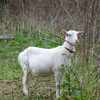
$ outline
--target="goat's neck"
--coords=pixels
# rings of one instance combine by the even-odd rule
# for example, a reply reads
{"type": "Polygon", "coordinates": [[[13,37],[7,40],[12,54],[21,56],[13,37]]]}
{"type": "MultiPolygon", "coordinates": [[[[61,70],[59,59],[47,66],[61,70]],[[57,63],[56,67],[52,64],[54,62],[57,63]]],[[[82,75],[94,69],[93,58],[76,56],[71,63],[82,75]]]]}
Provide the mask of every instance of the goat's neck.
{"type": "Polygon", "coordinates": [[[66,42],[64,42],[63,46],[66,48],[71,49],[69,50],[75,51],[75,47],[66,42]]]}

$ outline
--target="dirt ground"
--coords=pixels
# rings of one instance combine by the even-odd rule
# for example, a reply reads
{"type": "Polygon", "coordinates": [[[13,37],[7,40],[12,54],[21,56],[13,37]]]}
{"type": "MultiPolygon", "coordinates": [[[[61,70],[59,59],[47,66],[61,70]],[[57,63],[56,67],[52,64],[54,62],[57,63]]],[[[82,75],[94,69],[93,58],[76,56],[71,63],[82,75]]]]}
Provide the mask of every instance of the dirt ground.
{"type": "MultiPolygon", "coordinates": [[[[39,98],[46,100],[53,100],[54,97],[55,99],[55,82],[53,76],[52,77],[42,78],[35,78],[33,81],[33,77],[29,82],[29,93],[31,98],[39,98]]],[[[22,84],[21,79],[15,79],[13,80],[0,80],[0,100],[5,100],[9,98],[9,100],[14,100],[12,99],[16,100],[19,99],[17,100],[22,100],[22,99],[26,100],[25,98],[27,97],[23,94],[22,89],[22,84]]],[[[35,99],[37,100],[39,99],[35,99]]]]}

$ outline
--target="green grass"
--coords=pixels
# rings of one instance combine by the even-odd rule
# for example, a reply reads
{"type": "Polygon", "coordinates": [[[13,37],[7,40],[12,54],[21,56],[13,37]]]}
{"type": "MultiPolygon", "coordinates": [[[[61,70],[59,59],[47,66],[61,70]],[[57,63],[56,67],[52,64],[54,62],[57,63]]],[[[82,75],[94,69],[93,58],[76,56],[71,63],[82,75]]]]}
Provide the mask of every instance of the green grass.
{"type": "MultiPolygon", "coordinates": [[[[4,40],[0,42],[0,100],[29,100],[23,95],[22,88],[22,78],[23,74],[22,69],[18,62],[17,58],[19,53],[29,46],[33,46],[45,48],[52,48],[57,46],[59,45],[55,43],[47,40],[43,40],[42,38],[49,39],[57,42],[61,45],[63,41],[59,39],[54,37],[50,37],[50,32],[49,35],[41,34],[43,33],[39,34],[38,33],[36,30],[32,30],[33,33],[30,34],[30,30],[24,30],[24,29],[19,33],[15,33],[15,40],[12,40],[8,41],[4,40]]],[[[61,100],[67,100],[65,99],[67,95],[67,99],[70,98],[69,100],[99,100],[100,96],[100,69],[97,64],[98,63],[100,63],[98,61],[90,57],[88,64],[84,57],[85,54],[82,52],[78,52],[73,56],[72,61],[72,66],[66,69],[67,71],[64,72],[68,72],[64,74],[65,78],[65,83],[67,83],[63,85],[62,88],[64,87],[64,91],[65,91],[64,95],[63,95],[61,100]],[[76,91],[77,89],[81,89],[81,94],[76,91]],[[70,92],[69,90],[70,87],[70,92]]],[[[30,81],[30,92],[31,100],[55,100],[55,84],[54,77],[52,76],[50,77],[44,78],[40,78],[38,79],[33,77],[30,81]]],[[[59,31],[58,34],[60,35],[59,31]]]]}

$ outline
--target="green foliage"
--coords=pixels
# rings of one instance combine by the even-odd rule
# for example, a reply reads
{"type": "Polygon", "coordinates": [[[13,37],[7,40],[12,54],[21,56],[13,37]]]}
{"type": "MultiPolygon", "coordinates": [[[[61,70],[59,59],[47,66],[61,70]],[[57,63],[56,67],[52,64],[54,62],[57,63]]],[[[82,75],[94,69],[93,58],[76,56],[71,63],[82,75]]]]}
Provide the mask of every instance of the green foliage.
{"type": "MultiPolygon", "coordinates": [[[[45,48],[52,48],[58,46],[58,44],[56,43],[62,44],[62,40],[59,39],[55,37],[53,37],[51,33],[45,33],[39,32],[33,28],[34,29],[22,29],[20,33],[15,33],[15,40],[11,40],[7,41],[8,40],[2,40],[0,43],[0,100],[19,100],[19,99],[23,100],[27,100],[27,99],[24,95],[23,97],[21,79],[23,74],[22,69],[19,64],[17,58],[19,53],[25,49],[30,46],[33,46],[45,48]]],[[[83,57],[86,55],[82,52],[80,52],[78,51],[72,58],[72,66],[66,66],[64,76],[64,81],[62,85],[60,86],[63,91],[63,92],[61,95],[61,100],[99,100],[100,97],[99,92],[100,75],[99,74],[99,61],[96,60],[91,57],[89,57],[88,63],[87,60],[83,57]]],[[[32,90],[30,94],[32,94],[32,99],[37,100],[54,100],[55,98],[55,83],[53,80],[55,79],[50,80],[49,78],[49,81],[45,80],[48,83],[50,83],[49,88],[50,86],[50,89],[43,85],[44,86],[41,86],[40,81],[36,83],[38,85],[36,89],[34,89],[34,85],[30,87],[32,90]],[[37,91],[37,93],[34,92],[37,91]]],[[[94,52],[97,56],[97,52],[99,51],[99,45],[97,45],[94,52]]],[[[61,34],[60,31],[55,31],[55,33],[60,35],[61,34]]],[[[77,46],[79,47],[82,47],[83,45],[81,43],[77,46]]],[[[35,81],[34,80],[33,82],[34,78],[31,83],[32,84],[34,84],[35,81]]]]}
{"type": "Polygon", "coordinates": [[[84,90],[81,84],[81,83],[78,78],[79,74],[75,73],[74,74],[72,70],[74,70],[72,68],[74,67],[70,66],[66,66],[64,76],[63,74],[64,80],[64,81],[62,85],[61,84],[60,88],[63,89],[63,93],[61,95],[61,100],[67,100],[65,99],[70,100],[90,100],[92,96],[93,95],[84,93],[84,90]]]}

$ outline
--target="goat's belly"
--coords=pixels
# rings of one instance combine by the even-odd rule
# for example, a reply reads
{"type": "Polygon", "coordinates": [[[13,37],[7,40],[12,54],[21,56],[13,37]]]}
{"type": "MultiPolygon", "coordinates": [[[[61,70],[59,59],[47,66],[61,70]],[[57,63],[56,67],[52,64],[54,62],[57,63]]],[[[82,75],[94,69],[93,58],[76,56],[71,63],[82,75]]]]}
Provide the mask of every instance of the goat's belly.
{"type": "Polygon", "coordinates": [[[32,73],[32,75],[35,76],[43,77],[47,77],[53,74],[53,71],[52,71],[48,70],[50,71],[44,70],[40,70],[40,68],[38,72],[38,70],[34,70],[33,68],[32,73]]]}

